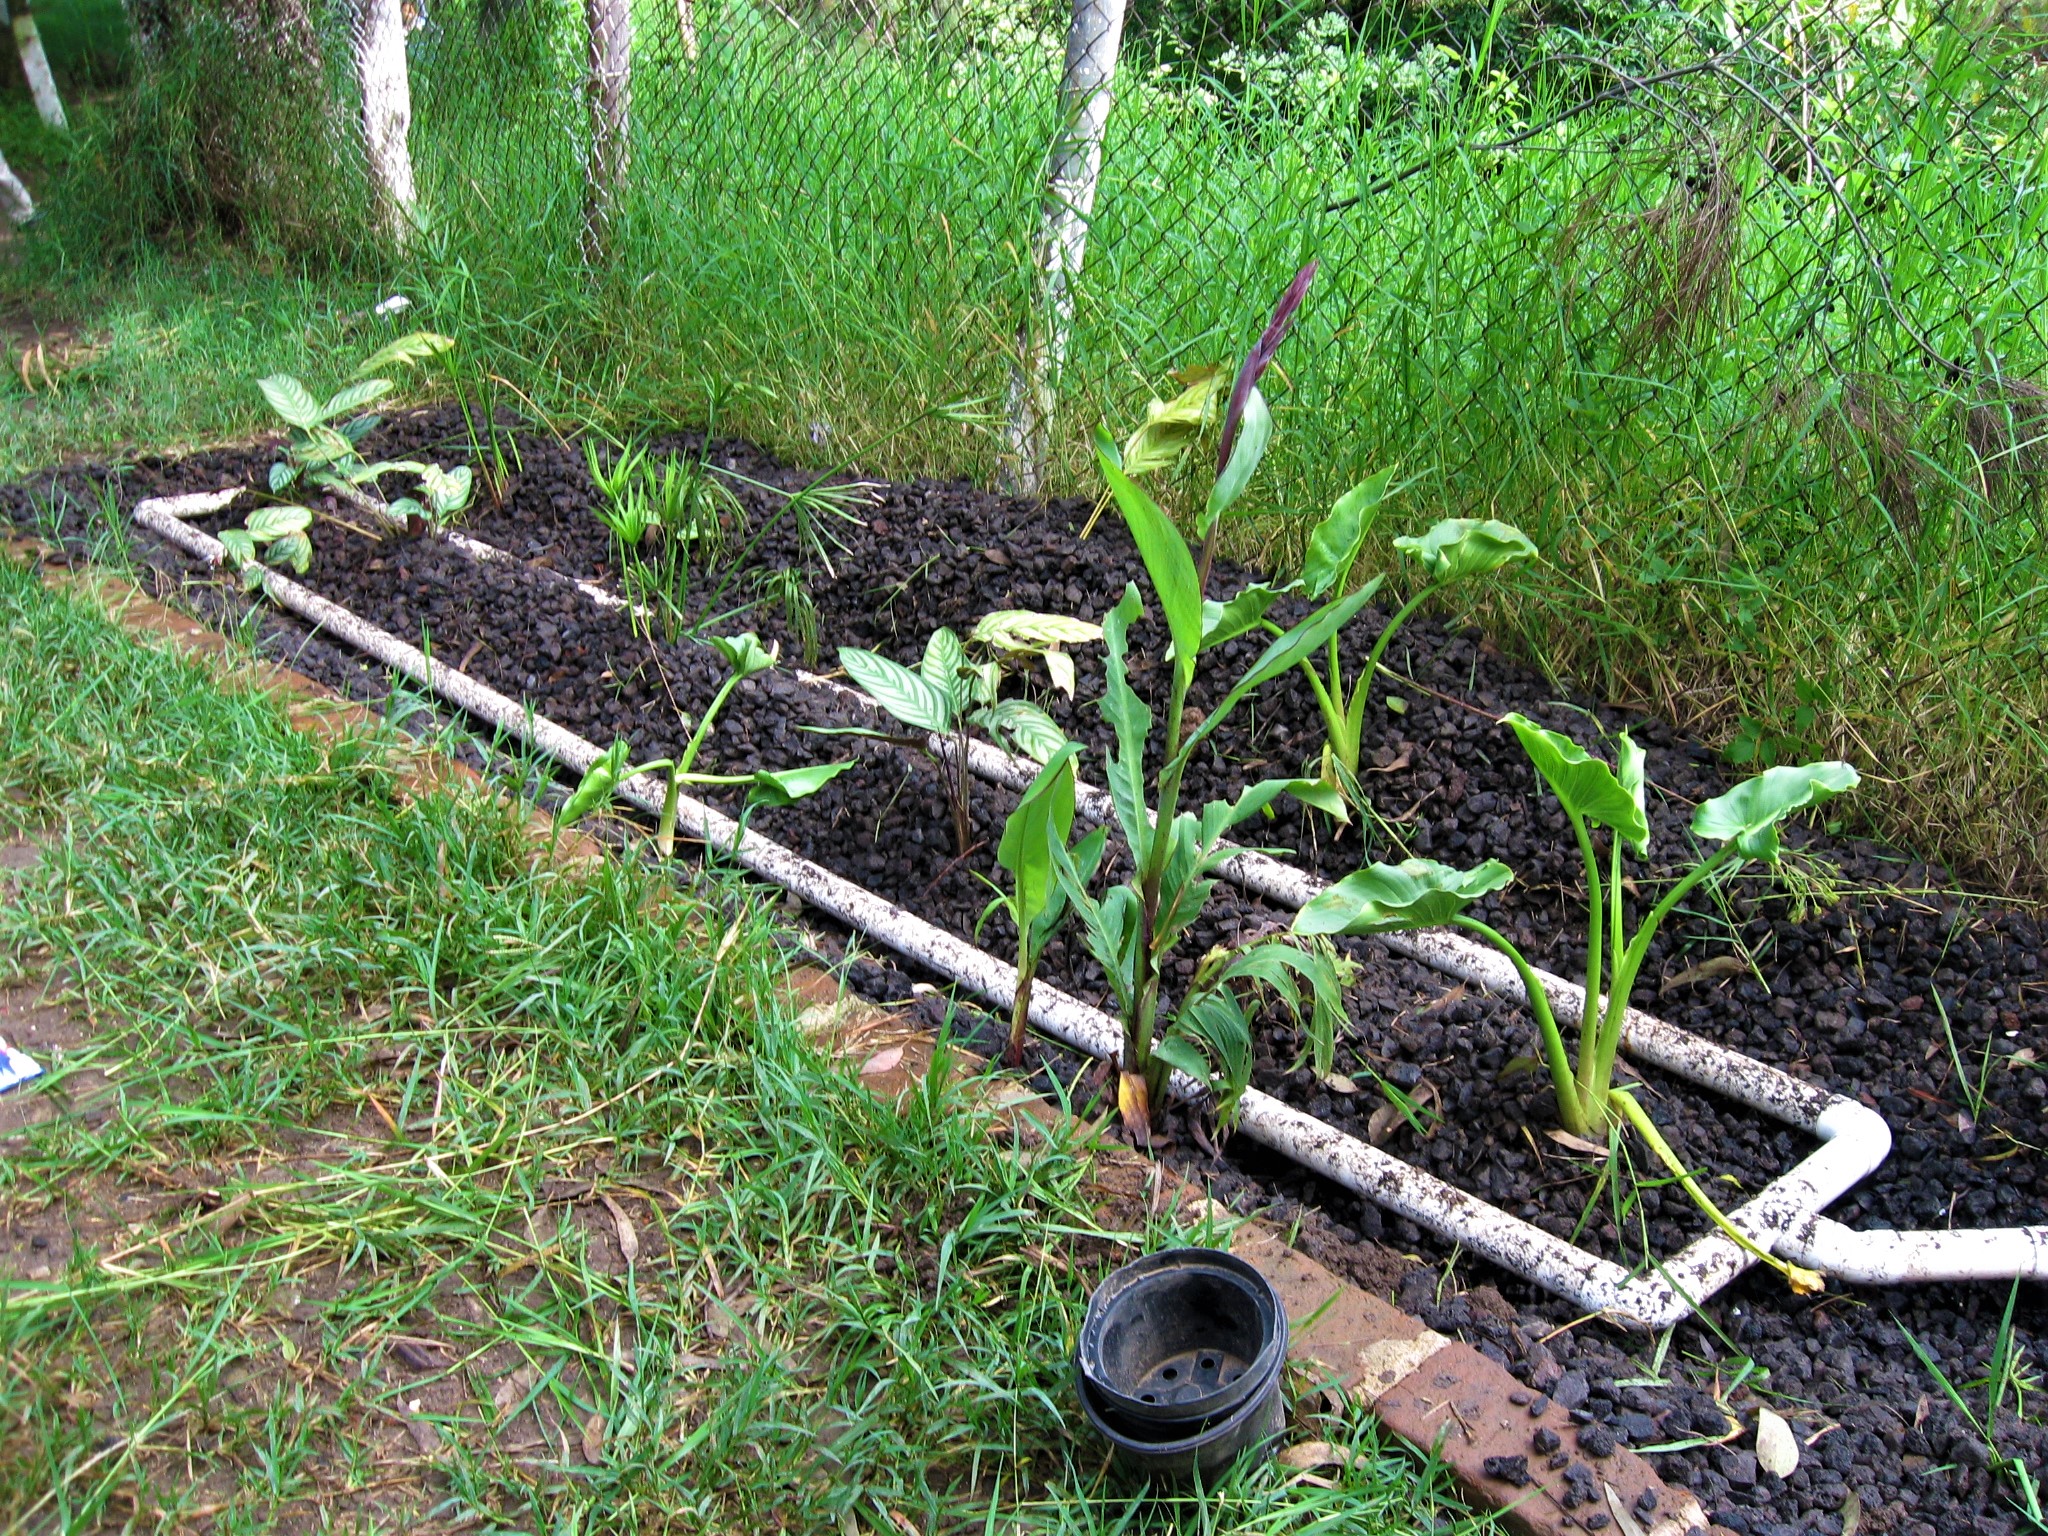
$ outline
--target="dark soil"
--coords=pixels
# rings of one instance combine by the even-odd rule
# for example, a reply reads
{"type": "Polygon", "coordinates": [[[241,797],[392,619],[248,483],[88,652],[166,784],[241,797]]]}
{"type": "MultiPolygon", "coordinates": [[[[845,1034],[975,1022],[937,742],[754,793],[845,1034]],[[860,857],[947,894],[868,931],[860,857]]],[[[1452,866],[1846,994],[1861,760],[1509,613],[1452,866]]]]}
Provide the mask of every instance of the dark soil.
{"type": "MultiPolygon", "coordinates": [[[[1810,828],[1794,833],[1804,889],[1752,875],[1695,904],[1654,945],[1639,1001],[1678,1024],[1872,1104],[1895,1129],[1893,1157],[1830,1213],[1853,1226],[2017,1225],[2047,1222],[2048,990],[2040,921],[2023,909],[1937,894],[1941,876],[1891,851],[1810,828]]],[[[1909,1326],[1958,1384],[1981,1378],[2007,1294],[1993,1285],[1794,1298],[1768,1273],[1753,1274],[1676,1335],[1658,1385],[1617,1386],[1647,1376],[1643,1355],[1513,1278],[1479,1272],[1411,1278],[1398,1299],[1638,1446],[1719,1436],[1711,1389],[1749,1360],[1810,1447],[1787,1482],[1756,1471],[1748,1440],[1657,1457],[1735,1530],[1838,1532],[1852,1490],[1866,1531],[2016,1530],[1984,1449],[1901,1340],[1909,1326]]],[[[1532,1050],[1524,1013],[1370,946],[1354,948],[1363,965],[1336,1068],[1362,1091],[1346,1093],[1293,1066],[1300,1041],[1278,1020],[1263,1039],[1258,1084],[1546,1227],[1626,1261],[1679,1247],[1703,1226],[1683,1196],[1649,1188],[1625,1211],[1606,1194],[1588,1211],[1592,1173],[1540,1134],[1550,1121],[1540,1075],[1509,1070],[1532,1050]],[[1379,1073],[1437,1111],[1426,1133],[1371,1122],[1379,1073]]],[[[1462,864],[1499,856],[1518,882],[1481,913],[1545,964],[1576,971],[1577,851],[1497,714],[1516,707],[1590,743],[1625,724],[1650,751],[1654,836],[1643,889],[1686,859],[1690,807],[1728,784],[1713,755],[1662,726],[1568,699],[1473,636],[1417,619],[1392,646],[1391,664],[1411,681],[1374,694],[1371,788],[1406,850],[1462,864]]],[[[432,540],[372,542],[323,523],[310,584],[398,634],[430,634],[436,653],[596,741],[627,734],[639,758],[671,753],[717,684],[717,664],[700,646],[647,638],[560,583],[512,566],[479,566],[432,540]]],[[[825,647],[859,643],[913,661],[931,628],[1018,606],[1100,616],[1141,568],[1113,513],[1083,542],[1087,506],[1008,501],[965,486],[922,483],[869,490],[865,526],[837,525],[830,573],[803,554],[778,490],[737,485],[748,523],[727,531],[766,570],[805,565],[825,647]]],[[[962,933],[973,932],[1008,796],[976,786],[976,850],[958,859],[929,765],[880,744],[806,733],[804,725],[845,723],[779,672],[742,686],[704,764],[731,771],[858,755],[864,765],[803,806],[754,816],[767,834],[962,933]]],[[[555,571],[606,580],[616,576],[580,453],[546,439],[523,439],[523,473],[504,507],[474,514],[467,531],[555,571]]],[[[1236,1204],[1292,1203],[1323,1213],[1325,1245],[1384,1241],[1436,1264],[1456,1263],[1443,1244],[1237,1139],[1212,1158],[1185,1125],[1169,1154],[1236,1204]]],[[[1803,1138],[1653,1077],[1652,1108],[1679,1147],[1738,1200],[1804,1154],[1803,1138]]],[[[1307,684],[1284,678],[1229,724],[1189,778],[1193,796],[1231,794],[1248,779],[1300,769],[1321,743],[1307,684]]],[[[118,500],[260,480],[273,454],[246,450],[136,466],[120,477],[118,500]]],[[[1350,829],[1337,836],[1288,807],[1259,835],[1328,877],[1399,849],[1350,829]]],[[[1287,919],[1224,887],[1181,964],[1181,981],[1201,950],[1287,919]]],[[[274,642],[314,675],[376,693],[369,669],[272,617],[274,642]]],[[[1080,700],[1057,710],[1100,763],[1099,658],[1082,654],[1080,700]]],[[[716,443],[709,459],[783,491],[807,483],[744,445],[716,443]]],[[[420,451],[454,430],[446,413],[387,425],[378,452],[420,451]]],[[[1075,941],[1048,955],[1047,978],[1093,998],[1101,980],[1075,941]]],[[[1204,675],[1194,707],[1209,709],[1258,648],[1243,641],[1204,675]]],[[[66,472],[68,537],[88,539],[91,471],[66,472]]],[[[2001,1425],[2001,1447],[2041,1467],[2048,1433],[2018,1419],[2001,1425]]],[[[48,484],[0,491],[16,521],[34,525],[51,503],[48,484]]],[[[765,604],[717,629],[755,628],[797,650],[779,606],[765,604]]],[[[1142,693],[1159,674],[1155,637],[1141,627],[1132,675],[1142,693]]],[[[2031,1342],[2042,1319],[2038,1286],[2019,1297],[2019,1332],[2031,1342]]],[[[1356,667],[1378,630],[1369,614],[1345,644],[1356,667]]],[[[1211,591],[1230,592],[1244,575],[1219,566],[1211,591]]],[[[908,980],[873,973],[875,989],[908,991],[908,980]]],[[[1010,938],[993,922],[981,939],[1000,953],[1010,938]]]]}

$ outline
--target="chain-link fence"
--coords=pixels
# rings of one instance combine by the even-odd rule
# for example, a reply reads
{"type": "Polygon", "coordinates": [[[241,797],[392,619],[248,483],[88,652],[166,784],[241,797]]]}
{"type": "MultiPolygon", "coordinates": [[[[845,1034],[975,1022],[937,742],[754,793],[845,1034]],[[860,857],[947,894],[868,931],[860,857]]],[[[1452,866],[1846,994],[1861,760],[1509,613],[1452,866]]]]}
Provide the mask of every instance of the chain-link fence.
{"type": "MultiPolygon", "coordinates": [[[[1691,7],[1610,3],[1250,7],[1210,0],[692,0],[403,0],[421,238],[486,299],[493,325],[545,338],[546,362],[603,397],[705,414],[832,458],[1086,486],[1090,428],[1127,428],[1176,371],[1232,360],[1299,265],[1321,263],[1272,390],[1280,427],[1257,502],[1310,511],[1376,468],[1398,462],[1413,515],[1499,515],[1524,525],[1548,556],[1543,590],[1497,620],[1525,625],[1552,663],[1650,694],[1681,718],[1736,722],[1738,751],[1857,746],[1875,710],[1923,728],[2030,745],[1945,749],[1965,782],[1940,816],[1979,826],[2008,800],[2048,793],[2009,764],[2046,759],[2040,592],[2048,587],[2048,5],[1811,0],[1691,7]],[[561,315],[582,316],[583,351],[565,358],[561,315]],[[1669,665],[1675,635],[1695,661],[1669,665]]],[[[361,102],[332,66],[371,0],[310,14],[298,0],[230,0],[263,69],[308,14],[324,20],[325,159],[358,180],[361,102]]],[[[236,172],[296,161],[237,150],[236,172]]]]}

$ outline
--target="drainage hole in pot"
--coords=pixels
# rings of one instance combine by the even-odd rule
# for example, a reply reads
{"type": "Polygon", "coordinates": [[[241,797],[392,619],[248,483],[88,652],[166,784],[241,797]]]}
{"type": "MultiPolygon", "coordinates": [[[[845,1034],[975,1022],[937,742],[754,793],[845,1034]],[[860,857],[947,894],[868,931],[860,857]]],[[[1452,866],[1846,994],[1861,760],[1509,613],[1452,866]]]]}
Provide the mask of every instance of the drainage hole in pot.
{"type": "Polygon", "coordinates": [[[1169,1366],[1163,1370],[1162,1375],[1164,1380],[1171,1381],[1176,1379],[1178,1375],[1177,1368],[1169,1366]]]}
{"type": "Polygon", "coordinates": [[[1217,1366],[1217,1359],[1213,1356],[1202,1356],[1199,1361],[1200,1368],[1204,1370],[1214,1370],[1217,1366]]]}

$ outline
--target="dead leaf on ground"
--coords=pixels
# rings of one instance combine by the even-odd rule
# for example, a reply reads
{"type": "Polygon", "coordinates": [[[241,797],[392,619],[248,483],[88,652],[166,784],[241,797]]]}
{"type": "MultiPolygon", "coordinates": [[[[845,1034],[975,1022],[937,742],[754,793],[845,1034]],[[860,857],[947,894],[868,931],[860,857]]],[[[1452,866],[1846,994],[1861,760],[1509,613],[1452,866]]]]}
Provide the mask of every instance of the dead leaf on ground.
{"type": "Polygon", "coordinates": [[[1714,956],[1682,971],[1660,984],[1660,996],[1701,981],[1748,973],[1750,967],[1738,957],[1731,955],[1714,956]]]}
{"type": "Polygon", "coordinates": [[[629,1265],[635,1262],[639,1256],[640,1248],[634,1225],[620,1204],[608,1193],[600,1192],[598,1196],[613,1218],[618,1245],[623,1258],[629,1265]]]}
{"type": "Polygon", "coordinates": [[[708,1297],[705,1310],[705,1331],[713,1341],[724,1342],[743,1327],[742,1318],[757,1304],[752,1294],[743,1294],[728,1300],[708,1297]]]}
{"type": "Polygon", "coordinates": [[[1603,1483],[1606,1501],[1619,1536],[1645,1536],[1643,1528],[1612,1484],[1603,1483]]]}
{"type": "Polygon", "coordinates": [[[253,1199],[253,1194],[246,1190],[231,1198],[217,1210],[205,1218],[202,1224],[211,1230],[215,1237],[224,1239],[239,1226],[253,1199]]]}
{"type": "Polygon", "coordinates": [[[525,1363],[498,1380],[491,1393],[491,1402],[495,1413],[494,1424],[501,1423],[525,1401],[539,1378],[538,1368],[525,1363]]]}
{"type": "Polygon", "coordinates": [[[1348,1448],[1336,1445],[1326,1440],[1315,1440],[1296,1443],[1281,1450],[1276,1457],[1279,1464],[1292,1470],[1311,1471],[1328,1466],[1342,1467],[1362,1458],[1348,1448]]]}
{"type": "Polygon", "coordinates": [[[1597,1143],[1559,1128],[1550,1128],[1545,1133],[1549,1139],[1568,1150],[1603,1161],[1607,1160],[1610,1155],[1610,1147],[1603,1143],[1597,1143]]]}
{"type": "Polygon", "coordinates": [[[904,1054],[904,1046],[896,1045],[875,1053],[861,1065],[859,1076],[879,1075],[893,1070],[900,1065],[904,1054]]]}
{"type": "Polygon", "coordinates": [[[441,1448],[441,1436],[436,1426],[421,1415],[421,1404],[418,1398],[409,1403],[404,1423],[421,1454],[431,1456],[441,1448]]]}
{"type": "Polygon", "coordinates": [[[1323,1077],[1322,1082],[1333,1091],[1343,1095],[1354,1095],[1360,1091],[1356,1082],[1351,1078],[1343,1074],[1333,1072],[1323,1077]]]}
{"type": "Polygon", "coordinates": [[[581,1450],[586,1461],[592,1465],[600,1465],[603,1461],[607,1424],[602,1412],[592,1412],[585,1420],[581,1434],[581,1450]]]}
{"type": "Polygon", "coordinates": [[[1759,1467],[1781,1478],[1788,1477],[1798,1468],[1800,1456],[1797,1440],[1785,1419],[1769,1408],[1759,1408],[1756,1429],[1756,1453],[1759,1467]]]}

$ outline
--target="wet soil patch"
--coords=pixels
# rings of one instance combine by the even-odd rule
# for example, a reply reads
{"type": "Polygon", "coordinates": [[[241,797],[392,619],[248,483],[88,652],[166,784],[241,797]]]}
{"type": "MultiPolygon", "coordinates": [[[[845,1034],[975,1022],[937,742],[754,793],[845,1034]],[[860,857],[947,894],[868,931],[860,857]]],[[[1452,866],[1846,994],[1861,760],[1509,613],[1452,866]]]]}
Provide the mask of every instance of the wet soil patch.
{"type": "MultiPolygon", "coordinates": [[[[2015,1225],[2048,1221],[2048,1162],[2040,1151],[2048,1092],[2048,984],[2039,919],[2025,909],[1927,893],[1940,877],[1896,853],[1810,827],[1794,835],[1796,883],[1748,877],[1693,905],[1654,947],[1640,1000],[1675,1023],[1871,1103],[1895,1129],[1893,1158],[1830,1213],[1853,1226],[2015,1225]]],[[[1860,1291],[1797,1301],[1770,1275],[1751,1275],[1673,1341],[1658,1384],[1645,1384],[1647,1352],[1571,1318],[1565,1308],[1243,1142],[1212,1158],[1185,1127],[1168,1154],[1229,1199],[1320,1211],[1329,1243],[1384,1241],[1444,1268],[1407,1283],[1398,1299],[1639,1446],[1720,1436],[1711,1387],[1757,1362],[1733,1406],[1761,1384],[1811,1444],[1788,1483],[1756,1470],[1747,1439],[1657,1457],[1735,1530],[1838,1532],[1852,1491],[1866,1530],[2017,1529],[1982,1446],[1902,1342],[1909,1326],[1959,1384],[1981,1377],[2006,1297],[1999,1286],[1860,1291]]],[[[1656,723],[1597,708],[1502,660],[1477,636],[1418,619],[1392,648],[1400,680],[1374,690],[1371,786],[1394,833],[1330,832],[1287,808],[1260,835],[1327,877],[1402,849],[1463,864],[1500,856],[1519,878],[1483,915],[1566,975],[1584,965],[1574,945],[1577,853],[1497,714],[1516,707],[1586,741],[1626,723],[1650,751],[1654,838],[1633,902],[1686,858],[1690,807],[1729,783],[1713,755],[1656,723]]],[[[697,647],[639,636],[571,591],[514,568],[484,568],[429,542],[373,543],[322,525],[312,585],[512,694],[598,741],[628,733],[639,757],[667,754],[716,684],[716,670],[697,647]]],[[[931,627],[1018,605],[1099,616],[1140,568],[1112,513],[1083,541],[1087,507],[1006,501],[969,486],[880,486],[828,570],[812,559],[807,578],[825,645],[862,644],[913,661],[931,627]]],[[[1441,1117],[1427,1138],[1394,1125],[1389,1148],[1544,1225],[1577,1222],[1592,1181],[1545,1139],[1540,1079],[1500,1075],[1530,1049],[1522,1012],[1381,953],[1349,996],[1353,1023],[1337,1071],[1369,1086],[1371,1070],[1433,1098],[1441,1117]]],[[[860,754],[865,765],[805,807],[757,816],[762,831],[961,932],[972,930],[1007,796],[977,786],[977,856],[958,864],[929,769],[878,747],[804,733],[827,715],[773,675],[744,686],[712,755],[728,770],[860,754]]],[[[560,572],[614,579],[579,451],[531,437],[512,496],[469,521],[471,533],[560,572]]],[[[1189,786],[1205,796],[1305,765],[1321,738],[1307,684],[1285,678],[1221,733],[1189,786]]],[[[1804,1152],[1792,1134],[1660,1083],[1655,1111],[1688,1156],[1752,1189],[1804,1152]]],[[[273,455],[260,449],[133,467],[112,481],[120,512],[145,495],[259,482],[273,455]]],[[[1362,1135],[1380,1101],[1290,1070],[1298,1042],[1277,1026],[1262,1043],[1260,1085],[1362,1135]]],[[[1654,1249],[1669,1252],[1698,1227],[1682,1197],[1650,1190],[1622,1222],[1596,1207],[1580,1240],[1624,1256],[1644,1219],[1654,1249]]],[[[54,511],[49,481],[0,492],[17,521],[89,540],[98,471],[71,471],[54,511]]],[[[274,644],[322,679],[375,693],[372,670],[269,617],[274,644]]],[[[1226,890],[1195,939],[1199,947],[1286,918],[1226,890]]],[[[1099,657],[1082,655],[1080,700],[1055,706],[1100,763],[1099,657]]],[[[783,491],[809,481],[741,445],[713,444],[709,455],[783,491]]],[[[379,453],[415,452],[450,434],[446,414],[391,423],[379,453]]],[[[1100,980],[1071,938],[1048,959],[1048,975],[1092,998],[1100,980]]],[[[786,516],[755,547],[763,570],[796,567],[803,553],[786,516]]],[[[739,484],[743,541],[782,509],[781,491],[739,484]]],[[[2037,1424],[2001,1425],[2004,1447],[2041,1466],[2048,1441],[2037,1424]]],[[[1257,649],[1248,642],[1220,661],[1194,702],[1206,709],[1257,649]]],[[[763,605],[722,629],[748,625],[797,644],[779,606],[763,605]]],[[[1155,636],[1140,629],[1133,679],[1146,692],[1158,677],[1155,636]]],[[[2020,1297],[2023,1340],[2039,1326],[2041,1294],[2020,1297]]],[[[1346,643],[1355,667],[1377,631],[1369,617],[1346,643]]],[[[876,967],[874,989],[908,988],[904,973],[876,967]]],[[[1009,937],[993,922],[982,939],[1000,953],[1009,937]]],[[[1219,569],[1214,591],[1227,592],[1243,575],[1219,569]]]]}

